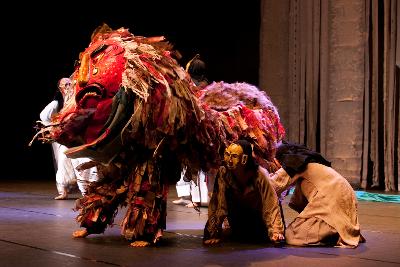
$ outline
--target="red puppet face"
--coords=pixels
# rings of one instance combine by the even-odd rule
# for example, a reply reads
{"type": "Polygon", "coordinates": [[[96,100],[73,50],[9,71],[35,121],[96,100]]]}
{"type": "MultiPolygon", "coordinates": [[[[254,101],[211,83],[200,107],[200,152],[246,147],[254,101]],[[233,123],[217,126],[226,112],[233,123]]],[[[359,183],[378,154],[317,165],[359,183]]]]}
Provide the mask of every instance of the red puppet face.
{"type": "MultiPolygon", "coordinates": [[[[65,104],[57,119],[61,126],[58,130],[54,131],[54,138],[55,140],[68,146],[75,146],[89,143],[98,138],[102,131],[106,122],[109,118],[112,108],[113,98],[121,87],[122,75],[125,69],[124,47],[121,45],[119,35],[114,38],[100,39],[92,42],[84,52],[80,53],[79,60],[71,77],[71,82],[70,86],[62,86],[65,88],[60,88],[63,93],[65,104]]],[[[59,84],[63,84],[64,77],[59,84]]]]}
{"type": "Polygon", "coordinates": [[[80,54],[80,60],[74,73],[73,78],[76,83],[74,88],[75,94],[75,100],[79,108],[96,108],[99,103],[112,97],[116,94],[120,87],[122,78],[122,74],[125,68],[124,48],[115,40],[100,40],[90,45],[84,52],[80,54]]]}

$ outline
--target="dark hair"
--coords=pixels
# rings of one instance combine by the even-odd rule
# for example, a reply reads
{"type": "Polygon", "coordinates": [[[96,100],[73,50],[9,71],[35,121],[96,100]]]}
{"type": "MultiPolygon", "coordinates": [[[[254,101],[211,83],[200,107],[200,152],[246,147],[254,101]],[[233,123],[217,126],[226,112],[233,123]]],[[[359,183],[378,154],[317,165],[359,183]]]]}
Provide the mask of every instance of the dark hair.
{"type": "Polygon", "coordinates": [[[284,141],[277,147],[276,154],[276,158],[280,163],[287,173],[292,177],[296,174],[302,173],[306,170],[308,163],[314,162],[315,163],[319,163],[329,167],[331,166],[331,162],[327,161],[321,154],[312,150],[308,148],[304,145],[294,143],[292,142],[284,141]]]}
{"type": "Polygon", "coordinates": [[[204,76],[206,73],[206,65],[204,61],[203,62],[200,58],[196,58],[192,60],[188,67],[188,73],[192,76],[204,76]]]}
{"type": "Polygon", "coordinates": [[[187,64],[186,69],[187,71],[190,75],[193,81],[198,85],[202,82],[208,84],[207,76],[206,71],[206,66],[205,62],[201,59],[199,54],[196,54],[196,56],[190,60],[187,64]]]}

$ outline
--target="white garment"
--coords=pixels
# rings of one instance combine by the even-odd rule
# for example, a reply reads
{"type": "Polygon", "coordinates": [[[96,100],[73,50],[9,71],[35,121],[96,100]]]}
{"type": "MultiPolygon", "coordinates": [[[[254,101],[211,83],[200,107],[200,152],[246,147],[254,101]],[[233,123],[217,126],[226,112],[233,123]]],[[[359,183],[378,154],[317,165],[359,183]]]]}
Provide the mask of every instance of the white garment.
{"type": "MultiPolygon", "coordinates": [[[[71,188],[77,185],[83,196],[86,192],[86,188],[90,182],[97,181],[99,176],[97,172],[97,167],[93,167],[79,172],[76,168],[80,165],[87,162],[92,161],[88,158],[84,158],[70,159],[65,155],[65,151],[69,148],[56,142],[53,142],[52,145],[57,170],[56,171],[56,184],[59,195],[69,192],[71,188]]],[[[41,111],[40,116],[41,122],[46,126],[51,124],[51,119],[53,115],[57,113],[58,107],[58,101],[53,100],[41,111]]]]}
{"type": "Polygon", "coordinates": [[[183,175],[181,175],[181,177],[179,181],[178,181],[176,185],[177,195],[179,197],[186,197],[191,195],[190,190],[191,192],[191,182],[187,182],[183,180],[183,175]]]}
{"type": "Polygon", "coordinates": [[[195,183],[194,181],[186,182],[184,180],[186,169],[184,169],[181,174],[181,179],[177,182],[176,186],[177,192],[178,197],[192,196],[191,197],[192,202],[199,203],[204,206],[204,205],[208,205],[209,201],[207,182],[205,173],[201,171],[197,177],[197,181],[195,183]]]}
{"type": "MultiPolygon", "coordinates": [[[[57,190],[60,195],[68,192],[70,188],[76,184],[77,180],[74,169],[71,162],[64,153],[68,148],[56,142],[53,142],[52,145],[53,153],[55,161],[56,169],[56,182],[57,190]]],[[[41,111],[39,116],[43,125],[47,126],[51,124],[51,120],[54,114],[58,113],[58,108],[59,104],[57,100],[53,100],[41,111]]]]}
{"type": "Polygon", "coordinates": [[[41,111],[39,116],[44,126],[50,125],[52,116],[58,112],[58,105],[59,105],[57,100],[53,100],[41,111]]]}
{"type": "Polygon", "coordinates": [[[91,161],[91,159],[87,158],[78,158],[74,159],[70,159],[71,162],[77,179],[77,183],[80,191],[81,191],[82,195],[85,195],[87,190],[87,186],[92,182],[98,181],[98,180],[102,178],[101,174],[97,172],[97,167],[93,167],[80,171],[77,170],[78,167],[83,164],[91,161]]]}
{"type": "Polygon", "coordinates": [[[65,152],[68,148],[65,146],[55,142],[52,145],[53,149],[56,159],[57,168],[56,175],[56,182],[57,190],[60,195],[68,192],[74,187],[76,187],[77,183],[77,179],[76,172],[72,163],[70,159],[66,157],[65,152]]]}

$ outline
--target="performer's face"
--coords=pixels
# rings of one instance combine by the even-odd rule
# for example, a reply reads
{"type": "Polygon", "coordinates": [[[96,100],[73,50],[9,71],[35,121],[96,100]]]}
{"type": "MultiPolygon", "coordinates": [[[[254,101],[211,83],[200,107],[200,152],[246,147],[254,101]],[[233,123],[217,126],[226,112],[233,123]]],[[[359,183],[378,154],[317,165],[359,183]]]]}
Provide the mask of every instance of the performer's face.
{"type": "Polygon", "coordinates": [[[235,170],[238,167],[242,160],[243,154],[243,150],[241,146],[236,144],[231,144],[230,146],[225,149],[224,156],[224,160],[226,164],[226,167],[231,170],[235,170]]]}

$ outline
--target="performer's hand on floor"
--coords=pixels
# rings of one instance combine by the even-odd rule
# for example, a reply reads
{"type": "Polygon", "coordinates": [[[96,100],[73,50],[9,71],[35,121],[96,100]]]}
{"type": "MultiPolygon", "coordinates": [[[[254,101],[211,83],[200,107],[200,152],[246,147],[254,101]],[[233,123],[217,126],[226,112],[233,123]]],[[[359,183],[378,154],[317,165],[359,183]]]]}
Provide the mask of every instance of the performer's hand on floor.
{"type": "Polygon", "coordinates": [[[214,245],[220,243],[221,239],[216,238],[212,238],[212,239],[205,240],[204,243],[206,245],[214,245]]]}
{"type": "Polygon", "coordinates": [[[283,234],[279,233],[274,233],[271,239],[272,242],[273,240],[273,242],[285,240],[285,238],[283,234]]]}
{"type": "Polygon", "coordinates": [[[272,237],[269,239],[276,245],[281,245],[285,244],[285,238],[283,234],[279,233],[274,233],[272,237]]]}

